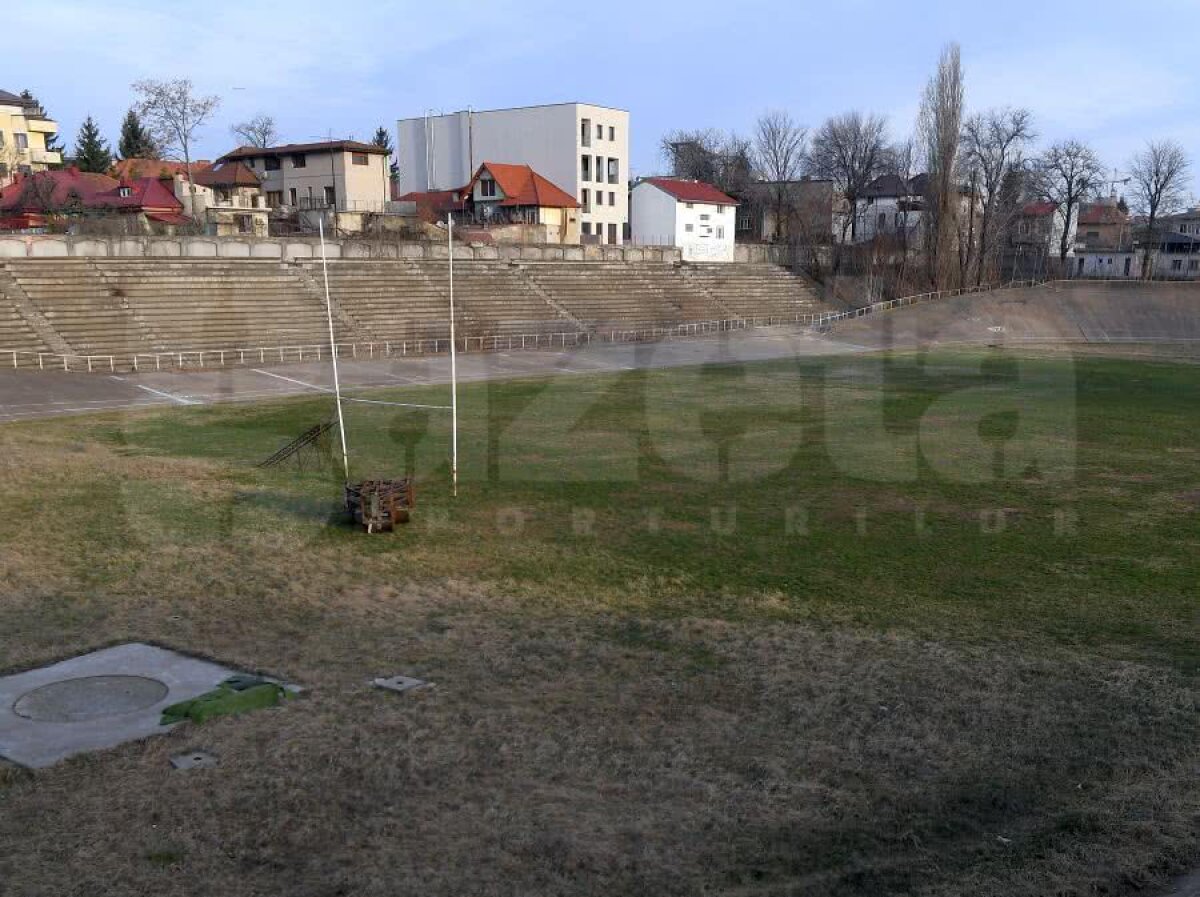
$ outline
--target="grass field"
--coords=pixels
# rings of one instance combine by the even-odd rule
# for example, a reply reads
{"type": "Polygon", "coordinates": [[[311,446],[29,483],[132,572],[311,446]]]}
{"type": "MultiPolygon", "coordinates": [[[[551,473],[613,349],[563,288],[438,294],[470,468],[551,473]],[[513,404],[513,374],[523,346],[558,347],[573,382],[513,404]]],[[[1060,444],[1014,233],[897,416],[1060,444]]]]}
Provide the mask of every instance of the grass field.
{"type": "MultiPolygon", "coordinates": [[[[282,709],[187,730],[33,774],[0,771],[0,894],[776,894],[1067,895],[1132,893],[1200,861],[1197,566],[1200,500],[1200,366],[1105,357],[984,351],[881,355],[475,384],[461,390],[462,487],[451,499],[445,413],[356,403],[347,407],[355,476],[413,472],[419,488],[415,520],[396,535],[365,537],[340,522],[338,472],[259,471],[252,465],[332,410],[325,398],[9,425],[0,431],[0,522],[6,589],[0,601],[0,668],[17,669],[114,642],[140,638],[288,677],[311,691],[282,709]],[[217,770],[171,774],[165,756],[198,744],[224,757],[217,770]],[[431,678],[436,688],[399,697],[367,688],[370,677],[398,672],[431,678]]],[[[443,404],[442,388],[370,392],[373,400],[443,404]]]]}

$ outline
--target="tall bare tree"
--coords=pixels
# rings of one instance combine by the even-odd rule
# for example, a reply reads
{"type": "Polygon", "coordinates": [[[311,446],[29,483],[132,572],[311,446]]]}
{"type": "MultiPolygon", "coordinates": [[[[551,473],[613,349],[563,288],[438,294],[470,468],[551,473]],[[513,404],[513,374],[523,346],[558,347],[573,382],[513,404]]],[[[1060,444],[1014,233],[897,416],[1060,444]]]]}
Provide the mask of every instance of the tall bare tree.
{"type": "Polygon", "coordinates": [[[1104,180],[1104,167],[1096,153],[1086,144],[1072,139],[1053,144],[1038,157],[1035,164],[1035,172],[1038,191],[1043,198],[1055,204],[1062,226],[1059,251],[1060,262],[1065,263],[1070,244],[1070,230],[1080,203],[1099,192],[1104,180]]]}
{"type": "Polygon", "coordinates": [[[1035,137],[1031,113],[1025,109],[991,109],[971,116],[963,124],[962,153],[975,174],[982,205],[978,238],[978,248],[975,283],[982,284],[993,248],[999,236],[1010,224],[1012,210],[1003,200],[1007,194],[1006,187],[1012,183],[1012,175],[1023,166],[1025,148],[1035,137]]]}
{"type": "Polygon", "coordinates": [[[885,170],[887,162],[887,126],[884,117],[854,111],[833,117],[824,122],[812,138],[808,159],[807,170],[812,176],[832,181],[837,191],[845,197],[850,213],[843,223],[841,238],[845,242],[847,229],[852,242],[857,235],[858,203],[868,185],[885,170]]]}
{"type": "Polygon", "coordinates": [[[189,79],[158,80],[144,79],[133,83],[132,88],[140,98],[136,107],[151,133],[156,143],[165,153],[185,163],[185,171],[194,205],[195,187],[192,177],[191,148],[197,133],[208,122],[220,103],[218,96],[197,96],[189,79]]]}
{"type": "Polygon", "coordinates": [[[1192,164],[1182,146],[1172,140],[1150,141],[1144,150],[1136,154],[1129,163],[1133,209],[1147,217],[1147,238],[1144,244],[1142,276],[1148,279],[1152,274],[1152,250],[1160,241],[1157,224],[1160,217],[1172,214],[1184,208],[1188,200],[1187,185],[1192,164]]]}
{"type": "Polygon", "coordinates": [[[925,87],[918,123],[918,131],[928,174],[928,185],[923,219],[926,232],[926,254],[930,280],[935,289],[946,289],[951,281],[958,232],[959,178],[959,151],[965,96],[965,87],[959,46],[952,42],[942,52],[937,69],[925,87]]]}
{"type": "Polygon", "coordinates": [[[280,140],[274,117],[264,113],[260,113],[248,120],[231,126],[230,130],[233,135],[242,141],[244,145],[260,148],[265,148],[275,144],[280,140]]]}
{"type": "Polygon", "coordinates": [[[754,141],[753,162],[759,176],[768,182],[770,201],[776,224],[776,231],[779,236],[793,237],[796,229],[794,219],[799,210],[795,208],[796,195],[790,184],[800,177],[804,163],[808,129],[795,121],[787,111],[775,110],[762,114],[756,124],[754,141]]]}

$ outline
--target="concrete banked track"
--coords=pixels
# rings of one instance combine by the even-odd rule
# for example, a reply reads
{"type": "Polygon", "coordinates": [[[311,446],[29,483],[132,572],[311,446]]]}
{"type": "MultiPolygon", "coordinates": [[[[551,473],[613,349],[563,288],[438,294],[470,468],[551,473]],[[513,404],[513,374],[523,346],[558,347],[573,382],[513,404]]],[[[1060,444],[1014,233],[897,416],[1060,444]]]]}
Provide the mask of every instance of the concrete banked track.
{"type": "Polygon", "coordinates": [[[1149,283],[1058,281],[1032,287],[976,293],[918,304],[833,324],[832,339],[872,348],[965,344],[1074,343],[1134,343],[1192,345],[1200,352],[1200,283],[1149,283]]]}

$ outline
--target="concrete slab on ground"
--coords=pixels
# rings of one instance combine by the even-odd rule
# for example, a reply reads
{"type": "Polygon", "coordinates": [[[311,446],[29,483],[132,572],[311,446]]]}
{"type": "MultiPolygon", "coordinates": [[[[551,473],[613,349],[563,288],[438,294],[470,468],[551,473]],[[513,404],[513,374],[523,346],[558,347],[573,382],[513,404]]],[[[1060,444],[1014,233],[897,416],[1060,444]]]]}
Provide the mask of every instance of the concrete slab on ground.
{"type": "Polygon", "coordinates": [[[171,727],[159,725],[162,710],[169,705],[198,696],[211,690],[236,670],[147,644],[128,643],[81,655],[48,666],[0,678],[0,757],[29,768],[47,767],[75,754],[105,749],[167,731],[171,727]]]}

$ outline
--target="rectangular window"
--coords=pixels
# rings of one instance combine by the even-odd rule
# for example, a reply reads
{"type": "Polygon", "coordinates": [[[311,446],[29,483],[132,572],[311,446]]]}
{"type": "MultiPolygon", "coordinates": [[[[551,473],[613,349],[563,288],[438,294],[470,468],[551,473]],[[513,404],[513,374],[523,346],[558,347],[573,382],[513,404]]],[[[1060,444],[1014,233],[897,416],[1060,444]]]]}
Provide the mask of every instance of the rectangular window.
{"type": "Polygon", "coordinates": [[[585,154],[581,156],[581,180],[586,182],[591,180],[591,158],[590,154],[585,154]]]}
{"type": "Polygon", "coordinates": [[[693,209],[693,203],[689,202],[685,203],[685,205],[686,209],[693,209]]]}
{"type": "Polygon", "coordinates": [[[590,213],[591,209],[590,196],[590,190],[587,188],[583,188],[581,192],[581,201],[582,211],[585,213],[590,213]]]}
{"type": "Polygon", "coordinates": [[[609,199],[608,202],[610,206],[615,206],[615,192],[610,191],[608,195],[609,199]]]}
{"type": "Polygon", "coordinates": [[[269,208],[276,208],[282,204],[282,191],[268,191],[266,194],[266,200],[269,208]]]}
{"type": "Polygon", "coordinates": [[[582,118],[580,124],[580,131],[581,145],[587,147],[591,145],[591,120],[587,118],[582,118]]]}
{"type": "Polygon", "coordinates": [[[297,205],[297,189],[293,187],[289,189],[289,203],[292,207],[297,205]]]}
{"type": "Polygon", "coordinates": [[[608,183],[613,184],[619,183],[619,160],[615,158],[609,158],[608,163],[608,183]]]}
{"type": "Polygon", "coordinates": [[[717,239],[724,239],[724,230],[723,226],[718,225],[715,230],[715,235],[717,239]]]}
{"type": "Polygon", "coordinates": [[[591,224],[588,222],[583,222],[581,225],[581,230],[582,234],[591,236],[591,224]]]}
{"type": "Polygon", "coordinates": [[[597,123],[596,128],[596,136],[597,140],[603,140],[603,126],[599,123],[597,123]]]}
{"type": "Polygon", "coordinates": [[[26,133],[18,132],[14,134],[14,140],[15,146],[18,151],[24,151],[28,149],[28,137],[26,133]]]}
{"type": "Polygon", "coordinates": [[[694,225],[691,223],[685,223],[685,232],[690,233],[694,232],[694,225]]]}
{"type": "Polygon", "coordinates": [[[265,157],[264,162],[264,167],[266,171],[276,171],[281,169],[281,161],[279,157],[265,157]]]}
{"type": "Polygon", "coordinates": [[[368,154],[363,152],[354,152],[352,155],[352,164],[355,165],[365,166],[369,164],[368,154]]]}
{"type": "Polygon", "coordinates": [[[334,206],[336,197],[335,194],[335,188],[332,186],[324,186],[324,203],[328,206],[334,206]]]}
{"type": "Polygon", "coordinates": [[[487,198],[493,198],[497,196],[496,183],[493,178],[488,177],[486,178],[481,178],[479,182],[480,192],[480,196],[487,198]]]}
{"type": "Polygon", "coordinates": [[[609,141],[615,141],[615,126],[609,126],[609,133],[608,137],[609,141]]]}
{"type": "Polygon", "coordinates": [[[236,215],[238,234],[253,234],[253,220],[251,216],[247,215],[236,215]]]}
{"type": "Polygon", "coordinates": [[[595,158],[595,168],[594,173],[596,182],[601,183],[604,181],[604,177],[603,170],[604,172],[603,157],[598,155],[595,158]]]}
{"type": "Polygon", "coordinates": [[[607,224],[608,234],[607,242],[614,245],[618,243],[617,232],[617,225],[614,223],[607,224]]]}
{"type": "Polygon", "coordinates": [[[1200,260],[1190,260],[1188,266],[1190,271],[1200,270],[1200,260]]]}
{"type": "Polygon", "coordinates": [[[292,168],[306,168],[306,154],[294,154],[291,156],[292,168]]]}
{"type": "Polygon", "coordinates": [[[1174,271],[1178,271],[1182,270],[1182,260],[1176,259],[1172,260],[1171,269],[1174,271]]]}
{"type": "Polygon", "coordinates": [[[703,213],[699,216],[701,221],[707,221],[710,219],[710,215],[707,213],[703,213]]]}

